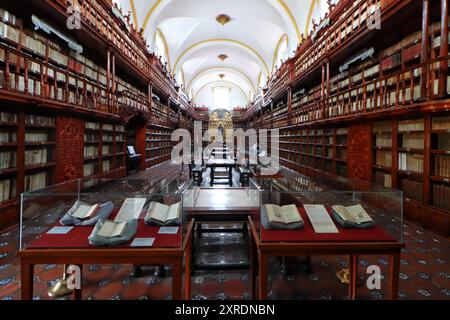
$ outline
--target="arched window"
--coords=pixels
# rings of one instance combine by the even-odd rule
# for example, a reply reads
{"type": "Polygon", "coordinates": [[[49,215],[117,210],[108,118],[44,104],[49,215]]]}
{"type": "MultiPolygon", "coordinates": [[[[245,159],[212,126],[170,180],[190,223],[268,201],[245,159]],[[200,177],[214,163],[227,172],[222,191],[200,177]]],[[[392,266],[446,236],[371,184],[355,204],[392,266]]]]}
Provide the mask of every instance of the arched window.
{"type": "Polygon", "coordinates": [[[288,53],[288,37],[285,33],[280,39],[275,51],[274,60],[273,70],[274,70],[282,65],[282,62],[287,60],[289,54],[288,53]]]}
{"type": "Polygon", "coordinates": [[[155,34],[155,47],[154,52],[156,56],[161,58],[162,63],[169,63],[168,51],[166,43],[165,38],[161,31],[158,29],[155,34]]]}

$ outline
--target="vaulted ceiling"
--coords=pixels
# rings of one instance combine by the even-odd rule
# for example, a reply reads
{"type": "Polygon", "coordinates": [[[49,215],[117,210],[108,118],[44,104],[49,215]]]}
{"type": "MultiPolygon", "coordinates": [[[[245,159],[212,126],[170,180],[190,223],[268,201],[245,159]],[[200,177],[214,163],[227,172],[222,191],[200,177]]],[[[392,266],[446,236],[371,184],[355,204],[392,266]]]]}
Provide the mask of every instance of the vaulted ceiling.
{"type": "Polygon", "coordinates": [[[156,38],[166,46],[165,53],[169,68],[197,104],[213,107],[212,88],[219,87],[227,87],[231,91],[229,106],[219,106],[229,108],[246,105],[278,64],[279,50],[284,39],[287,39],[287,52],[290,57],[297,47],[301,35],[310,32],[313,19],[317,20],[324,15],[328,7],[326,0],[115,0],[125,13],[130,12],[133,24],[142,29],[152,51],[156,50],[156,38]],[[223,14],[222,20],[217,18],[223,14]]]}

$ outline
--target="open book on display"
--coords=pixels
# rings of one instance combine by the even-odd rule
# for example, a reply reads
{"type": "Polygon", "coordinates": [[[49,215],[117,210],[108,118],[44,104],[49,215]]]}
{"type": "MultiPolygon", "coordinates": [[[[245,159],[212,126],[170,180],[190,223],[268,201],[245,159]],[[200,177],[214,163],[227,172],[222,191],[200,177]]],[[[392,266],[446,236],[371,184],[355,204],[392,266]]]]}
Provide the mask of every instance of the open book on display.
{"type": "Polygon", "coordinates": [[[373,219],[372,219],[361,205],[357,205],[346,207],[340,205],[336,205],[332,207],[333,216],[337,223],[344,227],[357,228],[368,228],[372,227],[375,223],[373,219]]]}
{"type": "Polygon", "coordinates": [[[84,204],[80,204],[71,215],[74,218],[80,219],[82,220],[89,219],[95,216],[95,214],[99,211],[100,207],[99,204],[92,205],[92,206],[84,204]]]}
{"type": "Polygon", "coordinates": [[[147,213],[146,218],[155,220],[164,223],[174,220],[180,218],[181,204],[182,203],[178,202],[169,206],[167,205],[156,202],[152,202],[147,213]]]}
{"type": "Polygon", "coordinates": [[[102,225],[97,234],[97,236],[99,236],[109,238],[120,237],[123,235],[127,222],[117,222],[109,220],[105,220],[102,225]]]}
{"type": "Polygon", "coordinates": [[[294,205],[288,205],[282,206],[271,204],[265,204],[265,208],[267,213],[268,219],[270,223],[274,223],[272,222],[287,224],[303,222],[301,217],[296,206],[294,205]]]}

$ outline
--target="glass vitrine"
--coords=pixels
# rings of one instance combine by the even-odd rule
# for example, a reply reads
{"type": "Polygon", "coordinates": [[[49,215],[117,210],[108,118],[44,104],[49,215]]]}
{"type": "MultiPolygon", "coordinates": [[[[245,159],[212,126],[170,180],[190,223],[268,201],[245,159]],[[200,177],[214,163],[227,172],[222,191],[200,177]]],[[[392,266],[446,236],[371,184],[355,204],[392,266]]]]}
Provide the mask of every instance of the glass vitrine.
{"type": "Polygon", "coordinates": [[[258,220],[252,222],[252,228],[258,237],[258,245],[261,264],[260,283],[262,297],[276,299],[292,299],[301,298],[324,299],[357,298],[357,289],[359,298],[387,298],[397,295],[400,260],[400,251],[403,247],[403,225],[402,192],[394,190],[386,189],[364,183],[351,183],[352,190],[328,190],[316,180],[306,187],[312,191],[287,191],[268,183],[260,192],[260,215],[258,220]],[[380,279],[380,286],[371,286],[374,279],[380,279]]]}
{"type": "Polygon", "coordinates": [[[83,179],[63,183],[39,190],[22,194],[21,199],[21,213],[20,217],[21,233],[20,249],[39,249],[64,248],[89,249],[118,247],[123,248],[143,247],[148,248],[181,248],[183,233],[183,206],[182,195],[186,185],[186,180],[172,180],[162,181],[121,179],[117,180],[95,179],[83,179]]]}
{"type": "Polygon", "coordinates": [[[260,191],[260,220],[261,225],[260,242],[270,242],[321,241],[402,241],[403,216],[402,211],[402,192],[388,189],[381,191],[331,191],[333,190],[295,192],[278,190],[260,191]]]}

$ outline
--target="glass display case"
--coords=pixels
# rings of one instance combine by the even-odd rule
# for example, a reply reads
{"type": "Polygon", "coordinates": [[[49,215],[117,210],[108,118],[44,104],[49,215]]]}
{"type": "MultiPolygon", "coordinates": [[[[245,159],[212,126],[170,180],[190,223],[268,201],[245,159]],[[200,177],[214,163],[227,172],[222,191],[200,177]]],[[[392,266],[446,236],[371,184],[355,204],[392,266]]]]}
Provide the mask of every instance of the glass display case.
{"type": "Polygon", "coordinates": [[[386,189],[368,182],[344,179],[340,180],[314,179],[301,177],[293,179],[278,179],[270,181],[255,181],[260,189],[260,215],[256,220],[250,219],[251,229],[258,249],[259,263],[259,294],[262,299],[295,299],[306,295],[320,287],[323,293],[313,292],[317,295],[338,297],[348,295],[352,300],[357,297],[357,287],[360,296],[379,294],[397,298],[401,250],[404,246],[403,241],[403,220],[402,193],[396,190],[386,189]],[[382,280],[380,288],[371,289],[366,284],[372,272],[379,272],[375,276],[382,280]],[[329,279],[324,286],[332,284],[334,279],[335,285],[327,288],[321,288],[320,279],[329,279]],[[288,291],[282,288],[297,286],[290,290],[295,296],[283,294],[288,291]]]}
{"type": "Polygon", "coordinates": [[[183,195],[183,207],[186,220],[193,217],[201,217],[206,216],[206,219],[213,219],[214,217],[223,216],[224,219],[230,219],[235,220],[235,216],[246,214],[251,211],[259,211],[259,188],[252,180],[247,187],[224,187],[222,188],[217,186],[212,188],[206,187],[200,187],[193,183],[189,184],[183,195]]]}
{"type": "Polygon", "coordinates": [[[95,247],[88,239],[100,221],[127,222],[137,219],[137,226],[135,234],[126,243],[119,243],[123,246],[132,246],[134,240],[141,237],[154,238],[154,243],[151,247],[180,247],[182,239],[182,194],[185,188],[185,180],[158,181],[146,180],[130,180],[85,179],[71,181],[35,191],[22,194],[21,201],[21,234],[20,249],[29,248],[48,248],[57,247],[78,248],[82,247],[91,248],[95,247]],[[170,237],[172,241],[164,241],[167,235],[159,233],[159,228],[167,226],[180,228],[177,237],[170,237]],[[172,216],[167,220],[164,216],[170,207],[172,216]],[[152,211],[155,205],[160,212],[152,211]]]}
{"type": "Polygon", "coordinates": [[[309,191],[297,192],[278,190],[267,191],[263,190],[260,194],[261,198],[260,222],[261,226],[259,234],[261,242],[333,241],[402,241],[403,230],[402,193],[395,190],[361,191],[357,189],[348,191],[336,190],[309,191]]]}

